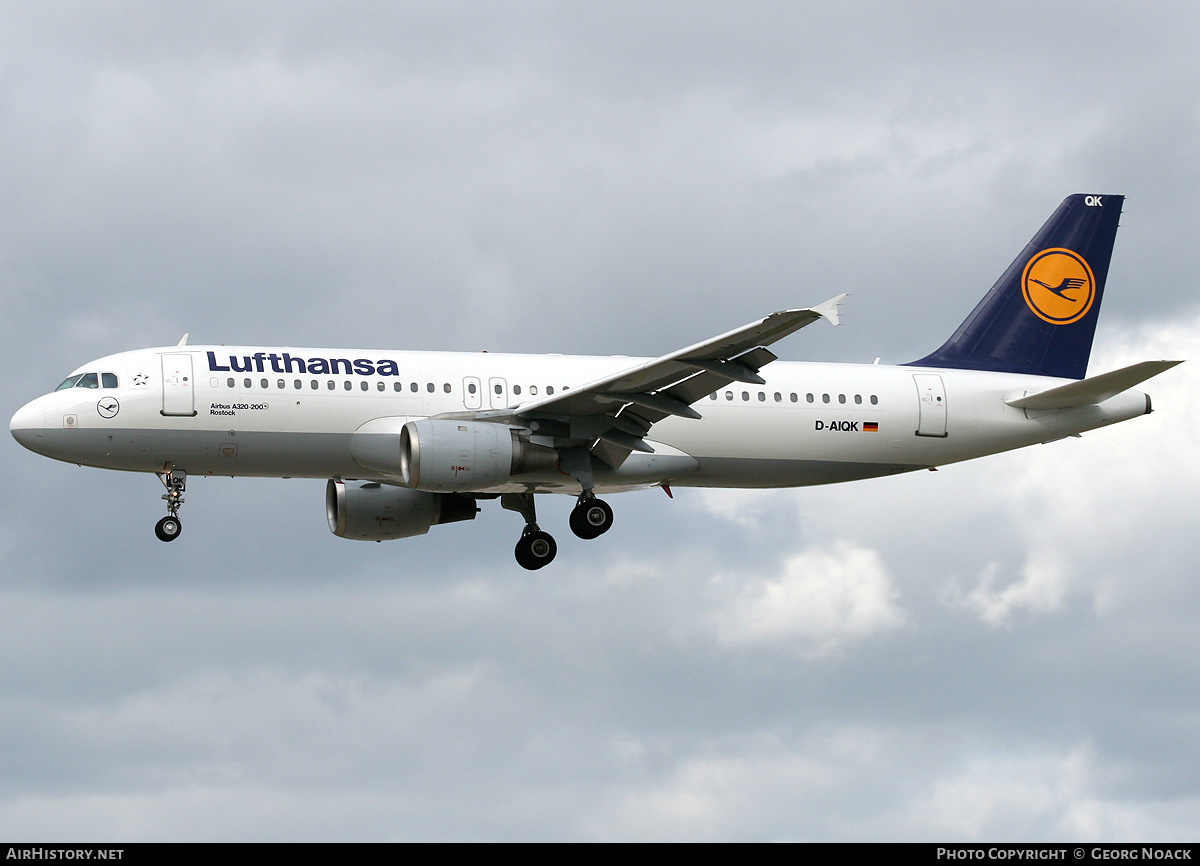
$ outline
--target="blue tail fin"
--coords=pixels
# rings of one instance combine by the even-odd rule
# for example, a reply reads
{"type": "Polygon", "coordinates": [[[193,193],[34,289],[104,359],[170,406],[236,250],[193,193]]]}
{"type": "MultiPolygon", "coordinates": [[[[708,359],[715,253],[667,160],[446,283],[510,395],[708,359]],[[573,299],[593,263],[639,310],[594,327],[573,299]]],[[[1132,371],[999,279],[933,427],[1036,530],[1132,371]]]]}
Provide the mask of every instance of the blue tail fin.
{"type": "Polygon", "coordinates": [[[1124,196],[1075,194],[1067,197],[942,348],[910,365],[1010,372],[1079,379],[1085,376],[1124,196]]]}

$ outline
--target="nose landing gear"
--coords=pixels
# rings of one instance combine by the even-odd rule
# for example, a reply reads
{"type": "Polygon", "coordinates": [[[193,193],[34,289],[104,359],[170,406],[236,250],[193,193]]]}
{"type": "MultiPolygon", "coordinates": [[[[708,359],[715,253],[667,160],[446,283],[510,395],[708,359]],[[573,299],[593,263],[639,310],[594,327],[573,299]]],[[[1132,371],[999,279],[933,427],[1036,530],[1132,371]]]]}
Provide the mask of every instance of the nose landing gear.
{"type": "Polygon", "coordinates": [[[186,489],[186,472],[176,469],[157,473],[167,492],[161,498],[167,502],[168,515],[157,522],[155,529],[155,533],[158,539],[164,542],[170,542],[179,536],[182,526],[177,512],[184,502],[183,494],[186,489]]]}

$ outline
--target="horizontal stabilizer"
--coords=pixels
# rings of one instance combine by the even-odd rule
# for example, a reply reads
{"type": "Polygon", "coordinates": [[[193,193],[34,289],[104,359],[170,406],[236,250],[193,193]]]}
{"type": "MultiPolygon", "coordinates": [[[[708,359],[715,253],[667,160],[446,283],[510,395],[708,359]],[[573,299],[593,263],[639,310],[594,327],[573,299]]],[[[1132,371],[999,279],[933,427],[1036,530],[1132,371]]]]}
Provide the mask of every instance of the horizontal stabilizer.
{"type": "Polygon", "coordinates": [[[1004,401],[1007,405],[1020,409],[1045,410],[1065,409],[1101,403],[1183,362],[1162,360],[1142,362],[1108,373],[1074,382],[1042,392],[1004,401]]]}

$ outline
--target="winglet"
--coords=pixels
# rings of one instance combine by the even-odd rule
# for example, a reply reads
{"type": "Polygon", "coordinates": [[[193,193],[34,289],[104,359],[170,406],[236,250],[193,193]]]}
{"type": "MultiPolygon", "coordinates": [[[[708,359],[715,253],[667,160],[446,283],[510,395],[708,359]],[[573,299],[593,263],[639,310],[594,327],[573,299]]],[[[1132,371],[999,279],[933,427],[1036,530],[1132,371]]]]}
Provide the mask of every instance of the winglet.
{"type": "Polygon", "coordinates": [[[178,348],[186,345],[189,337],[189,333],[185,333],[181,339],[177,344],[178,348]]]}
{"type": "Polygon", "coordinates": [[[840,325],[839,308],[840,304],[849,296],[849,293],[843,293],[811,308],[811,312],[815,313],[831,322],[835,326],[840,325]]]}

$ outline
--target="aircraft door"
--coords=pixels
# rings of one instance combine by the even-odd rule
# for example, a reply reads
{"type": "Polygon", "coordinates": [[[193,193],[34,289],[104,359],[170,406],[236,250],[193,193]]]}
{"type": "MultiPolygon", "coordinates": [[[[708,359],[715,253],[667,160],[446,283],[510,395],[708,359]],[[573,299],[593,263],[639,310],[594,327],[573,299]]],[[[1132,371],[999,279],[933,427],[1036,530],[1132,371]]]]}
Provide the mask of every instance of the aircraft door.
{"type": "Polygon", "coordinates": [[[947,437],[947,414],[944,384],[940,375],[934,374],[913,374],[918,394],[919,406],[919,421],[916,435],[943,438],[947,437]]]}
{"type": "Polygon", "coordinates": [[[173,353],[161,355],[163,390],[163,400],[161,414],[165,416],[195,416],[194,399],[193,363],[191,354],[181,353],[173,353]]]}
{"type": "Polygon", "coordinates": [[[490,403],[490,408],[497,409],[506,408],[509,404],[508,386],[505,378],[491,378],[489,381],[489,386],[488,390],[490,403]]]}
{"type": "Polygon", "coordinates": [[[479,379],[475,377],[465,377],[463,381],[463,391],[464,407],[467,409],[480,409],[482,406],[482,387],[479,379]]]}

